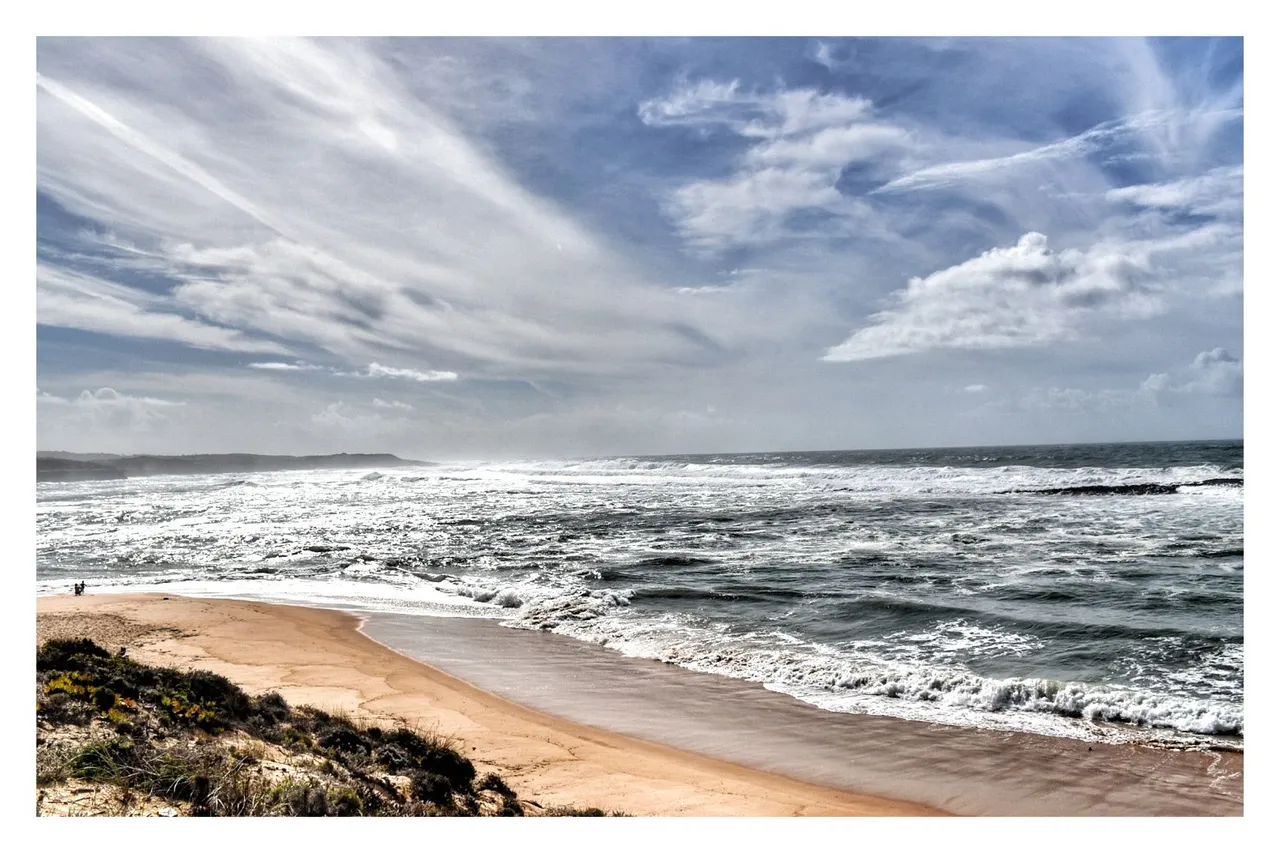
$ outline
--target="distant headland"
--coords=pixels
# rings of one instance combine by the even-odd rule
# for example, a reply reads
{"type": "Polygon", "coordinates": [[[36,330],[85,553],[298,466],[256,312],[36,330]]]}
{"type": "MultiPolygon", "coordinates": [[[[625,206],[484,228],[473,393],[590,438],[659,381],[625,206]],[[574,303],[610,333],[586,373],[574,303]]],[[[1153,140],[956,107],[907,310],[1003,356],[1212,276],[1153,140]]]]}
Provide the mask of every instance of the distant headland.
{"type": "Polygon", "coordinates": [[[247,454],[200,454],[179,456],[92,454],[47,451],[36,453],[36,482],[57,482],[119,479],[159,475],[208,474],[327,469],[416,466],[432,463],[404,459],[388,454],[339,454],[300,456],[282,456],[247,454]]]}

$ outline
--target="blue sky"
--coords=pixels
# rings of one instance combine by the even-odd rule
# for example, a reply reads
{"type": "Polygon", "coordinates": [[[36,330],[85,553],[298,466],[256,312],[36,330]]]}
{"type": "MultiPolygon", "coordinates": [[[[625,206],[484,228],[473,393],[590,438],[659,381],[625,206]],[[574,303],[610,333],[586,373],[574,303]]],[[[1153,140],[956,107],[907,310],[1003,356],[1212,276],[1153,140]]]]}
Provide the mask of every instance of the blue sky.
{"type": "Polygon", "coordinates": [[[125,452],[396,452],[421,458],[768,450],[1232,437],[1243,434],[1243,80],[1241,39],[588,39],[160,40],[43,38],[37,45],[37,429],[40,449],[125,452]]]}

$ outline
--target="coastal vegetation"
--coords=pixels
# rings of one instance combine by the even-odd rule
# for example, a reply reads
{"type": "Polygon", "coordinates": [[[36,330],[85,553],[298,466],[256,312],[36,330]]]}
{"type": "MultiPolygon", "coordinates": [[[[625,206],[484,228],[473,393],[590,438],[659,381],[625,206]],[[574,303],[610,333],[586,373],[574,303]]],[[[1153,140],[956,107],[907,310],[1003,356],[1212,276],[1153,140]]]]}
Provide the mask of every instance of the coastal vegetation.
{"type": "Polygon", "coordinates": [[[212,672],[147,666],[128,657],[123,648],[114,654],[87,639],[46,641],[37,651],[37,813],[146,814],[210,816],[478,816],[598,816],[606,814],[597,808],[549,808],[519,798],[503,778],[492,772],[482,776],[450,739],[401,727],[366,726],[347,716],[307,706],[292,707],[274,691],[251,697],[228,679],[212,672]]]}

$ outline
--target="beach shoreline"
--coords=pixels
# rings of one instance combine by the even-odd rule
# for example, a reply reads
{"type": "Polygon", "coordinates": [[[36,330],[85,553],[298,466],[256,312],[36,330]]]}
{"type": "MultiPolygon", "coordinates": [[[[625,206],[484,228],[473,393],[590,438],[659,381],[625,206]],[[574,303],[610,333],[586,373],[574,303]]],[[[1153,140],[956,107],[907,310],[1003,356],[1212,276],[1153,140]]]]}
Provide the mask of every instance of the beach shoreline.
{"type": "Polygon", "coordinates": [[[1013,732],[984,731],[880,717],[829,712],[754,684],[628,657],[558,635],[509,629],[489,620],[398,616],[241,600],[188,598],[154,593],[37,597],[37,638],[89,635],[113,650],[123,645],[142,662],[214,670],[253,693],[276,689],[289,701],[379,719],[395,719],[457,738],[477,764],[509,778],[521,795],[542,802],[593,806],[640,815],[1238,815],[1243,813],[1243,753],[1170,751],[1131,744],[1101,744],[1013,732]]]}
{"type": "Polygon", "coordinates": [[[895,717],[832,711],[761,684],[637,657],[559,634],[518,629],[490,619],[466,619],[371,612],[361,630],[397,651],[523,706],[576,722],[826,787],[871,794],[897,801],[921,803],[955,814],[990,816],[1075,816],[1217,815],[1241,813],[1243,794],[1243,751],[1182,750],[1143,739],[1107,743],[1006,729],[944,725],[895,717]]]}
{"type": "Polygon", "coordinates": [[[455,739],[479,768],[498,770],[523,797],[546,804],[590,806],[641,816],[919,816],[945,814],[943,809],[825,787],[581,724],[518,705],[396,651],[359,631],[361,618],[348,612],[238,600],[114,594],[37,597],[37,642],[56,637],[87,636],[109,649],[126,648],[130,656],[146,664],[209,669],[230,679],[252,694],[276,689],[288,702],[349,713],[372,720],[399,720],[455,739]]]}

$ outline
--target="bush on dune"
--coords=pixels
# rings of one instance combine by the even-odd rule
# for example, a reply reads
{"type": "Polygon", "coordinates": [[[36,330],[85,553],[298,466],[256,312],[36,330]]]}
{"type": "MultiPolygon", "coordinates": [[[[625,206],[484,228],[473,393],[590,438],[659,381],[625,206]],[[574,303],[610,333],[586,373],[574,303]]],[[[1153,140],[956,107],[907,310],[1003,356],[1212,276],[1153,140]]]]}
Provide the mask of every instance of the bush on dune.
{"type": "MultiPolygon", "coordinates": [[[[475,767],[448,739],[402,727],[391,729],[361,725],[347,716],[306,706],[292,707],[275,691],[252,697],[224,677],[207,671],[148,666],[84,640],[50,640],[37,649],[37,716],[45,729],[38,729],[37,785],[46,785],[77,778],[183,804],[194,815],[284,815],[307,816],[391,815],[474,815],[484,813],[512,816],[525,815],[525,809],[505,780],[491,772],[478,781],[475,767]],[[295,755],[295,770],[266,772],[262,766],[267,743],[279,755],[295,755]],[[41,739],[41,734],[70,728],[88,733],[87,739],[41,739]]],[[[546,812],[561,815],[604,815],[599,809],[563,809],[546,812]]]]}

